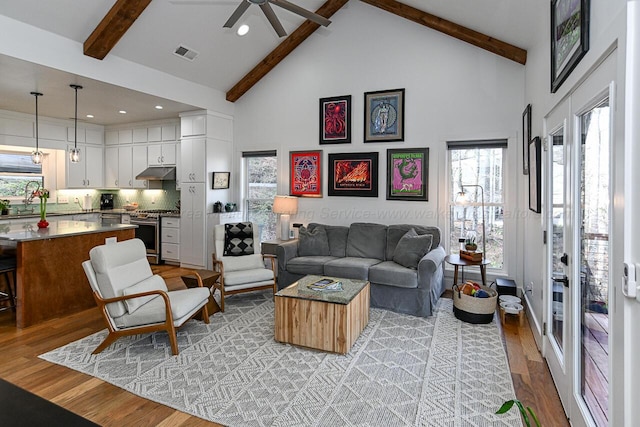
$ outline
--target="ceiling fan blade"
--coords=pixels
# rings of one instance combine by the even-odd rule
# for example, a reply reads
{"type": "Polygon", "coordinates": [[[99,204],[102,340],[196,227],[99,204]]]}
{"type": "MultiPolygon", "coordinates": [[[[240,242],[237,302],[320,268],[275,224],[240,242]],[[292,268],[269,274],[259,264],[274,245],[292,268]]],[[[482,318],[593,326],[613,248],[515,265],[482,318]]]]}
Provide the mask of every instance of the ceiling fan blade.
{"type": "Polygon", "coordinates": [[[278,35],[280,37],[286,36],[287,34],[272,8],[271,7],[268,2],[264,2],[266,3],[260,4],[260,7],[267,18],[278,35]]]}
{"type": "Polygon", "coordinates": [[[249,7],[252,4],[247,1],[243,0],[223,26],[225,28],[232,28],[235,24],[249,7]]]}
{"type": "Polygon", "coordinates": [[[307,10],[286,0],[269,0],[270,2],[291,12],[295,13],[308,19],[318,24],[326,27],[332,22],[328,19],[315,13],[307,10]]]}

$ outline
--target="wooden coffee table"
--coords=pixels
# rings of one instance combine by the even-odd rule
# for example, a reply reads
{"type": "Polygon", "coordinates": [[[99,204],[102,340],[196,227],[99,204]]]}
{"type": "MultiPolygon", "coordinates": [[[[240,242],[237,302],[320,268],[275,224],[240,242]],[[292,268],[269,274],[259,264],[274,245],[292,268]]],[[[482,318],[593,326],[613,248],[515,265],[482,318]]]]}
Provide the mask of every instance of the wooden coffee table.
{"type": "Polygon", "coordinates": [[[275,341],[293,344],[336,353],[345,354],[349,351],[356,340],[369,321],[370,295],[370,285],[369,281],[338,278],[331,278],[342,282],[343,290],[335,292],[319,291],[313,291],[307,288],[308,284],[313,283],[327,276],[308,275],[275,294],[275,341]]]}

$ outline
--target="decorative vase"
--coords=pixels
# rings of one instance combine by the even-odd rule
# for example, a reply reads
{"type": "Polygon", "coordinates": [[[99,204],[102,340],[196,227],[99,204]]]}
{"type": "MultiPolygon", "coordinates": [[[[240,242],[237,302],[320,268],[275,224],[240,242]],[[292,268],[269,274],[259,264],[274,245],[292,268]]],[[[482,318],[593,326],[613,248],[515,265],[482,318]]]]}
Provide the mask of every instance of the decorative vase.
{"type": "Polygon", "coordinates": [[[47,219],[41,219],[37,224],[38,228],[42,229],[44,228],[48,228],[49,224],[46,220],[47,219]]]}
{"type": "Polygon", "coordinates": [[[465,247],[466,250],[469,251],[476,251],[477,249],[477,245],[475,244],[466,244],[465,247]]]}

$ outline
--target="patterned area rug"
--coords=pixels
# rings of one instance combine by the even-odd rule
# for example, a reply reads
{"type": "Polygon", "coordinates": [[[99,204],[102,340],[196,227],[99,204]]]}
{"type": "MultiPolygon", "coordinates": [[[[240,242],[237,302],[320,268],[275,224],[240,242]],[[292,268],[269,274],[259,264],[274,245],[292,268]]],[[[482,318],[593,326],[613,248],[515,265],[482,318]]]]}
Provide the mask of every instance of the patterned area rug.
{"type": "Polygon", "coordinates": [[[273,302],[269,294],[251,293],[233,296],[226,301],[226,312],[213,315],[209,325],[192,319],[178,331],[179,357],[172,356],[166,333],[147,334],[121,339],[95,357],[90,353],[106,336],[105,330],[42,355],[42,359],[94,376],[143,397],[204,419],[232,426],[522,426],[517,410],[497,417],[494,413],[504,401],[515,397],[506,356],[496,324],[473,325],[458,321],[452,314],[452,300],[440,299],[435,316],[425,319],[371,308],[369,323],[349,353],[343,356],[278,343],[273,340],[273,302]]]}

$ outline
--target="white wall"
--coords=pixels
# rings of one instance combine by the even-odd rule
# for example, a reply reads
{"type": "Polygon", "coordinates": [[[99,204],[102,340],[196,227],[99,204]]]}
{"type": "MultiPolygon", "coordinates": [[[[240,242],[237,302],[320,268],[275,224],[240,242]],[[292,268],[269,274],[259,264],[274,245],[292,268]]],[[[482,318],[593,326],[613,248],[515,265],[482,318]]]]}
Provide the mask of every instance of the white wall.
{"type": "MultiPolygon", "coordinates": [[[[237,152],[255,149],[277,149],[279,160],[279,194],[289,194],[289,150],[323,149],[325,163],[329,153],[378,151],[379,155],[379,194],[377,198],[327,197],[327,168],[323,167],[323,198],[306,198],[299,201],[299,213],[291,222],[343,224],[359,221],[369,221],[387,224],[403,222],[437,225],[444,229],[446,221],[445,202],[446,141],[460,139],[509,138],[509,144],[516,144],[523,102],[524,72],[523,66],[422,26],[360,2],[351,2],[332,17],[330,30],[319,30],[238,101],[235,108],[235,143],[237,152]],[[429,202],[386,201],[386,149],[429,146],[429,202]],[[406,88],[405,142],[363,143],[364,92],[397,88],[406,88]],[[352,98],[352,144],[319,145],[319,98],[350,94],[352,98]]],[[[507,163],[507,182],[516,178],[516,165],[507,163]]],[[[508,156],[511,163],[516,156],[508,156]]]]}

